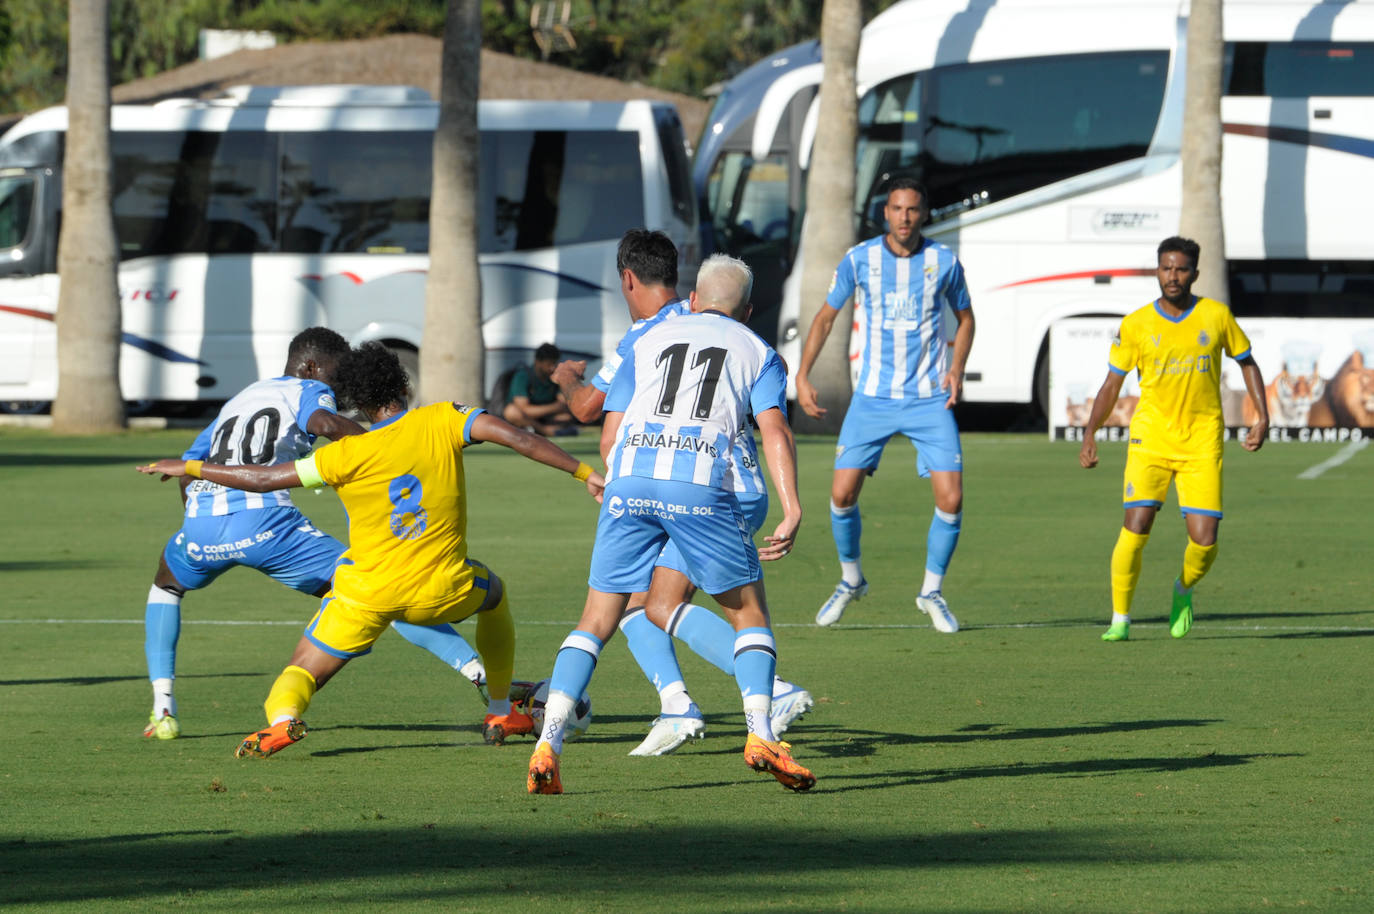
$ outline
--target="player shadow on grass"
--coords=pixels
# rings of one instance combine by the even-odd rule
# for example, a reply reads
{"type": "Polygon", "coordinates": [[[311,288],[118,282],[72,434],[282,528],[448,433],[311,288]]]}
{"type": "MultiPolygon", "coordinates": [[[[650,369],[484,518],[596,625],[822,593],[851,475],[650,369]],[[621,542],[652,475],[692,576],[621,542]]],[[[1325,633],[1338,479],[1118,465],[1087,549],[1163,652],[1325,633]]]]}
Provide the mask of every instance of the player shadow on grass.
{"type": "MultiPolygon", "coordinates": [[[[125,682],[147,682],[146,674],[129,676],[100,676],[37,678],[17,680],[0,680],[0,686],[36,686],[69,685],[86,686],[125,682]]],[[[183,679],[210,679],[240,677],[261,677],[262,673],[223,673],[219,674],[189,674],[179,677],[183,679]]]]}

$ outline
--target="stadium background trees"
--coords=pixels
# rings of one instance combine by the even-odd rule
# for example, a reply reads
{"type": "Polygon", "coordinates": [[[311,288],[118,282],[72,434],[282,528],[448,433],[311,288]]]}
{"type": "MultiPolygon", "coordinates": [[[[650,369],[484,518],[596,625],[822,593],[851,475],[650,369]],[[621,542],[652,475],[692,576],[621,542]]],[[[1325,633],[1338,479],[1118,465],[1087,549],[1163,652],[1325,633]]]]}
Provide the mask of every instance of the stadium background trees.
{"type": "MultiPolygon", "coordinates": [[[[815,0],[572,0],[570,23],[576,46],[557,50],[550,62],[581,71],[697,96],[775,50],[816,37],[822,12],[815,0]]],[[[396,33],[444,34],[445,0],[172,0],[110,0],[112,83],[118,85],[196,60],[202,27],[272,31],[280,42],[356,39],[396,33]]],[[[15,46],[25,51],[0,60],[0,113],[23,113],[63,101],[66,73],[66,6],[47,0],[5,0],[3,7],[11,21],[15,46]]],[[[480,0],[484,47],[535,60],[543,58],[529,25],[533,0],[480,0]]],[[[854,0],[859,19],[864,22],[896,0],[854,0]]]]}
{"type": "Polygon", "coordinates": [[[121,339],[121,318],[116,269],[116,240],[110,193],[111,158],[110,153],[109,0],[70,0],[67,98],[69,121],[63,166],[63,222],[58,252],[58,271],[61,277],[56,321],[58,368],[58,390],[52,408],[53,430],[68,433],[108,433],[124,426],[124,413],[118,376],[121,339]]]}
{"type": "Polygon", "coordinates": [[[480,319],[481,285],[479,266],[476,192],[479,149],[477,103],[480,93],[481,12],[479,0],[450,0],[443,42],[439,120],[433,144],[433,178],[430,211],[431,260],[426,287],[425,316],[425,343],[420,354],[419,401],[433,402],[446,399],[477,404],[484,402],[484,347],[480,319]]]}
{"type": "Polygon", "coordinates": [[[1181,141],[1182,199],[1179,233],[1198,242],[1201,247],[1198,267],[1200,275],[1195,287],[1195,293],[1230,304],[1221,203],[1222,128],[1221,107],[1224,42],[1222,0],[1192,0],[1187,27],[1186,94],[1183,137],[1181,141]]]}
{"type": "MultiPolygon", "coordinates": [[[[803,266],[799,324],[804,335],[823,306],[835,267],[855,240],[855,150],[857,134],[856,66],[862,25],[858,0],[824,0],[821,29],[823,74],[819,97],[818,121],[827,127],[817,131],[807,175],[808,214],[801,242],[803,266]]],[[[815,420],[798,409],[792,420],[798,432],[838,432],[852,392],[848,357],[853,305],[851,301],[836,319],[833,332],[811,368],[810,379],[820,392],[828,414],[815,420]]]]}

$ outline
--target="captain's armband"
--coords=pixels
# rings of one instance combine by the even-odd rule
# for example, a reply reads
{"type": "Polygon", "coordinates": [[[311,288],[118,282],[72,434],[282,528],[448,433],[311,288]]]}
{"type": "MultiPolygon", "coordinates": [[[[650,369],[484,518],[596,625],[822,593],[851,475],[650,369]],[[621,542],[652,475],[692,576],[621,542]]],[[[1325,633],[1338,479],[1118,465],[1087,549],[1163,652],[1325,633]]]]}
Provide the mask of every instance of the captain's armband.
{"type": "Polygon", "coordinates": [[[302,486],[308,488],[319,488],[326,485],[315,464],[314,454],[295,461],[295,468],[302,486]]]}

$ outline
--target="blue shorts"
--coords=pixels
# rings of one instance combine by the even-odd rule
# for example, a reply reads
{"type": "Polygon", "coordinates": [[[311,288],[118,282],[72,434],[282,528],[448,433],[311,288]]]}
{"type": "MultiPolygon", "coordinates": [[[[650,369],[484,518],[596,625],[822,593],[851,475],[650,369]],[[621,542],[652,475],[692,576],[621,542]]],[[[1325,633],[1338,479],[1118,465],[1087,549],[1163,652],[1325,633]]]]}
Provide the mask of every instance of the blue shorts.
{"type": "Polygon", "coordinates": [[[962,453],[958,430],[952,411],[946,407],[947,397],[892,399],[854,395],[838,436],[834,469],[865,469],[871,475],[877,468],[883,449],[894,434],[904,434],[917,450],[917,470],[920,477],[928,477],[932,471],[962,472],[962,453]]]}
{"type": "Polygon", "coordinates": [[[166,563],[179,584],[188,591],[203,588],[229,569],[238,566],[255,568],[288,587],[309,594],[321,592],[329,583],[344,547],[340,542],[316,528],[298,509],[282,506],[242,511],[220,516],[185,518],[181,530],[169,540],[164,550],[166,563]]]}
{"type": "MultiPolygon", "coordinates": [[[[769,504],[767,493],[737,493],[736,497],[743,513],[751,536],[761,528],[767,516],[769,504]]],[[[684,560],[676,544],[670,540],[663,548],[655,566],[672,569],[690,577],[684,560]]]]}
{"type": "Polygon", "coordinates": [[[605,593],[633,593],[647,590],[661,552],[670,541],[677,546],[683,565],[682,570],[696,586],[710,594],[718,594],[761,579],[761,569],[749,524],[733,492],[697,484],[629,476],[615,479],[607,487],[600,511],[588,582],[590,587],[605,593]]]}

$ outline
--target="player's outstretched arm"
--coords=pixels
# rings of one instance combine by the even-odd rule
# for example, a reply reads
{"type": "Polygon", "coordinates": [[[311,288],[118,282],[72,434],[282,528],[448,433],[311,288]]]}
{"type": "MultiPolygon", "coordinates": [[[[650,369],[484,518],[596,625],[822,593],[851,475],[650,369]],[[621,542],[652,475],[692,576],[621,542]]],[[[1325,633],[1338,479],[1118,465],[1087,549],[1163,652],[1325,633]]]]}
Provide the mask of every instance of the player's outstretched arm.
{"type": "Polygon", "coordinates": [[[1261,371],[1252,356],[1239,360],[1247,391],[1254,406],[1258,418],[1248,431],[1246,438],[1242,443],[1243,448],[1249,451],[1256,451],[1261,448],[1267,436],[1269,420],[1264,382],[1261,371]]]}
{"type": "Polygon", "coordinates": [[[818,392],[809,380],[809,374],[832,329],[839,311],[824,303],[813,320],[804,345],[799,367],[795,380],[798,404],[810,417],[819,418],[826,414],[827,409],[819,405],[818,392]]]}
{"type": "Polygon", "coordinates": [[[586,481],[590,494],[598,495],[605,483],[602,475],[544,437],[524,431],[505,421],[488,413],[481,413],[472,420],[470,434],[473,441],[486,441],[504,446],[534,461],[568,473],[580,481],[586,481]]]}
{"type": "Polygon", "coordinates": [[[195,479],[202,479],[232,488],[255,492],[265,492],[302,486],[294,463],[272,465],[230,466],[204,463],[198,460],[163,459],[151,464],[136,467],[139,472],[149,475],[160,475],[162,479],[189,477],[195,479]]]}
{"type": "Polygon", "coordinates": [[[1094,436],[1095,432],[1105,421],[1117,401],[1125,376],[1110,370],[1094,400],[1087,425],[1084,431],[1084,440],[1080,449],[1080,465],[1084,468],[1094,468],[1098,461],[1096,443],[1094,436]]]}
{"type": "Polygon", "coordinates": [[[351,419],[322,409],[317,409],[311,415],[307,423],[307,430],[310,434],[327,438],[331,441],[336,441],[344,437],[363,433],[367,430],[351,419]]]}
{"type": "Polygon", "coordinates": [[[802,511],[797,485],[797,467],[795,443],[791,430],[781,410],[773,407],[758,414],[756,420],[761,434],[766,464],[784,516],[773,533],[765,537],[766,545],[758,550],[760,559],[766,561],[778,560],[789,553],[793,545],[802,519],[802,511]]]}

